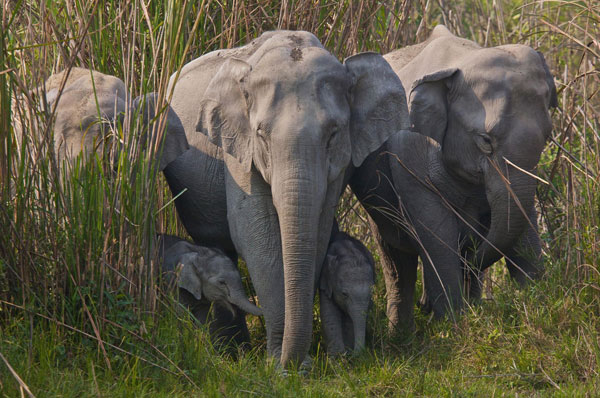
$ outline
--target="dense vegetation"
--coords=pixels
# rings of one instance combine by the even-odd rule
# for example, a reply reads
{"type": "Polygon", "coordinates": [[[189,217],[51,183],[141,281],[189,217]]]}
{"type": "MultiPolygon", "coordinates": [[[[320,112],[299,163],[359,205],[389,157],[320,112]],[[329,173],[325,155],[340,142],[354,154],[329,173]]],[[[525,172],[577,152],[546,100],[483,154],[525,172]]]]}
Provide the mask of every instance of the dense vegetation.
{"type": "MultiPolygon", "coordinates": [[[[478,0],[416,1],[235,0],[107,1],[103,0],[1,1],[0,19],[0,396],[248,396],[388,396],[595,395],[600,389],[600,263],[598,255],[600,206],[598,179],[600,169],[600,8],[595,0],[530,2],[478,0]],[[357,358],[331,361],[321,351],[317,324],[312,352],[316,360],[310,375],[283,377],[265,358],[264,329],[259,319],[250,319],[254,349],[235,360],[212,349],[204,330],[195,329],[185,313],[158,287],[152,243],[155,230],[186,236],[177,219],[165,182],[153,176],[149,153],[140,153],[135,136],[116,130],[127,139],[115,173],[100,161],[78,164],[67,177],[52,157],[50,114],[36,111],[39,100],[33,90],[51,74],[70,66],[88,67],[123,78],[133,96],[153,90],[168,98],[165,82],[186,62],[211,50],[241,45],[266,30],[281,28],[313,31],[338,59],[365,50],[385,52],[426,39],[433,26],[442,22],[457,34],[486,46],[510,43],[523,43],[543,52],[556,79],[560,107],[553,111],[554,132],[541,159],[538,205],[547,272],[542,281],[518,290],[499,265],[488,276],[483,303],[468,308],[458,323],[434,322],[419,314],[414,336],[386,335],[384,284],[378,281],[369,329],[369,350],[357,358]],[[31,133],[16,141],[13,128],[18,121],[31,133]],[[142,167],[131,166],[142,157],[142,167]],[[21,98],[12,108],[12,98],[21,98]]],[[[351,195],[345,195],[339,209],[343,228],[369,244],[370,239],[364,213],[351,195]]]]}

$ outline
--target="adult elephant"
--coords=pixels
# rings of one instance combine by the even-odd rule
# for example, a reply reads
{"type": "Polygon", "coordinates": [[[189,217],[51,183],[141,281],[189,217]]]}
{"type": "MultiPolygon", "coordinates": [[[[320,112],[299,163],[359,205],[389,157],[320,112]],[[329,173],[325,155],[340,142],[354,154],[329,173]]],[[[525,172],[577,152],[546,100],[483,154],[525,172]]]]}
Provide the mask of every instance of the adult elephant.
{"type": "MultiPolygon", "coordinates": [[[[108,161],[115,159],[122,147],[123,137],[117,137],[117,124],[124,125],[126,121],[130,128],[122,130],[131,134],[142,135],[140,142],[144,148],[158,151],[158,170],[162,170],[171,162],[189,148],[182,125],[177,116],[168,106],[159,107],[155,92],[131,100],[122,79],[90,69],[75,67],[51,75],[42,86],[32,91],[42,96],[45,101],[40,101],[39,110],[43,111],[45,102],[47,111],[53,111],[53,147],[55,158],[60,165],[64,161],[71,163],[79,156],[88,157],[97,153],[108,161]],[[125,120],[125,115],[129,113],[129,120],[125,120]]],[[[24,127],[18,117],[15,124],[17,145],[21,145],[24,127]]]]}
{"type": "Polygon", "coordinates": [[[281,361],[283,366],[302,361],[308,353],[312,335],[313,297],[329,239],[335,207],[342,189],[344,172],[349,164],[360,165],[365,158],[408,120],[404,91],[400,81],[382,57],[373,53],[364,53],[349,58],[342,64],[323,47],[316,37],[307,32],[277,31],[265,33],[244,47],[208,53],[184,66],[179,77],[173,76],[171,82],[173,93],[171,104],[182,120],[191,149],[164,171],[174,193],[187,189],[176,201],[178,212],[187,230],[198,244],[217,244],[239,254],[245,260],[265,317],[268,353],[281,361]]]}
{"type": "MultiPolygon", "coordinates": [[[[412,130],[430,137],[440,143],[442,166],[456,184],[455,189],[449,189],[447,182],[440,193],[451,191],[468,192],[468,200],[455,209],[468,229],[462,235],[463,249],[468,249],[473,241],[479,241],[476,251],[467,255],[474,267],[474,276],[505,255],[511,275],[521,282],[541,275],[541,249],[537,228],[534,204],[536,165],[552,129],[548,109],[557,103],[554,82],[542,55],[529,47],[521,45],[508,45],[484,49],[475,43],[452,35],[444,26],[438,26],[425,42],[389,53],[385,57],[408,90],[407,96],[412,130]],[[523,245],[534,253],[532,257],[522,253],[523,245]]],[[[391,196],[386,178],[378,179],[376,175],[390,175],[373,161],[367,161],[351,180],[351,186],[372,217],[379,243],[387,290],[388,304],[387,312],[391,325],[412,326],[413,300],[418,251],[413,250],[393,220],[379,211],[380,207],[398,207],[398,198],[383,203],[382,199],[391,196]],[[388,190],[386,194],[378,196],[373,192],[378,189],[388,190]]],[[[456,268],[435,270],[435,279],[442,281],[455,278],[456,268]]],[[[455,308],[461,306],[460,289],[455,288],[448,300],[455,308]]],[[[471,286],[472,294],[479,295],[479,281],[475,279],[471,286]]],[[[395,156],[380,150],[380,156],[395,156]]],[[[444,314],[447,310],[438,308],[437,315],[444,314]]],[[[445,198],[452,204],[451,194],[445,198]]]]}

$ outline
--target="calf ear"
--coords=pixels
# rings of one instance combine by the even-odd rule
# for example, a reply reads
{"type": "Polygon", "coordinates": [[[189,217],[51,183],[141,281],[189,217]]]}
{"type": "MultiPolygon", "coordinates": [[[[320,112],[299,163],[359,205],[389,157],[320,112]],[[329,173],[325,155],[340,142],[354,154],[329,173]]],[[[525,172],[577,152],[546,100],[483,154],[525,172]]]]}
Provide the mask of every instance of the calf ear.
{"type": "Polygon", "coordinates": [[[223,149],[223,151],[235,157],[243,166],[244,170],[249,171],[252,163],[253,145],[253,136],[250,127],[246,97],[243,86],[243,80],[251,72],[251,66],[244,61],[234,58],[230,58],[225,61],[207,87],[200,105],[199,114],[196,131],[206,135],[213,144],[223,149]]]}
{"type": "Polygon", "coordinates": [[[388,63],[381,55],[371,52],[365,52],[347,58],[344,63],[352,78],[350,107],[351,113],[350,131],[352,146],[352,162],[356,167],[360,166],[366,157],[378,148],[393,134],[409,128],[409,117],[405,92],[404,88],[399,78],[388,63]]]}
{"type": "Polygon", "coordinates": [[[178,267],[182,266],[178,279],[178,287],[187,291],[193,295],[198,300],[202,300],[202,284],[200,275],[198,273],[194,263],[198,255],[197,253],[187,253],[181,257],[178,267]]]}

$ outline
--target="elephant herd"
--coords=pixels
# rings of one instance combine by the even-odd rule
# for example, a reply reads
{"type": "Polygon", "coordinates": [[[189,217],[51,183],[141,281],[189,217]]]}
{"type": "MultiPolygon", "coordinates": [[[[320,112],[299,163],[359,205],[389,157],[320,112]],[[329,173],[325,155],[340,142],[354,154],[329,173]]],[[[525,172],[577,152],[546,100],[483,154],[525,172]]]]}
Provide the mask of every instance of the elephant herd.
{"type": "MultiPolygon", "coordinates": [[[[422,260],[424,289],[420,304],[437,317],[456,316],[467,298],[477,298],[481,293],[480,273],[503,256],[511,276],[521,283],[539,277],[543,271],[535,208],[536,166],[552,128],[549,109],[558,105],[553,79],[541,54],[522,44],[483,48],[438,26],[426,41],[382,56],[368,51],[339,62],[311,33],[299,31],[269,31],[242,47],[211,52],[186,64],[178,75],[172,75],[167,92],[171,92],[159,165],[174,196],[177,214],[194,243],[163,235],[159,238],[165,274],[165,280],[178,284],[181,300],[202,323],[210,318],[220,326],[231,326],[244,341],[248,335],[243,312],[264,316],[268,354],[285,367],[305,361],[311,345],[314,297],[319,290],[324,337],[330,354],[362,348],[374,274],[374,259],[361,242],[338,230],[333,216],[341,193],[348,184],[368,213],[385,280],[390,327],[412,330],[418,258],[422,260]],[[236,265],[238,256],[245,260],[260,308],[247,301],[236,265]],[[217,304],[209,316],[210,301],[217,304]]],[[[125,86],[119,79],[83,69],[73,69],[59,97],[53,84],[64,79],[55,75],[47,81],[46,102],[58,101],[54,133],[56,154],[67,159],[81,151],[94,152],[99,132],[88,132],[100,111],[104,119],[115,120],[127,108],[125,86]]],[[[146,124],[156,123],[153,94],[135,100],[132,109],[146,108],[146,124]]]]}

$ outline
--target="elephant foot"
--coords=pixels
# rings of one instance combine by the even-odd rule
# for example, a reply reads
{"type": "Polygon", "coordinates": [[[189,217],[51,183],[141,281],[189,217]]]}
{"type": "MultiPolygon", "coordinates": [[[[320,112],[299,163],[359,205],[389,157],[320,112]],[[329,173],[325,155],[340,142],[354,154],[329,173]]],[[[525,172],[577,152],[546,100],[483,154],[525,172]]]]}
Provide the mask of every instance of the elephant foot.
{"type": "Polygon", "coordinates": [[[388,334],[393,335],[399,332],[412,334],[415,330],[414,313],[414,308],[413,295],[410,295],[410,300],[408,296],[399,298],[392,297],[388,297],[386,312],[388,320],[388,334]]]}
{"type": "Polygon", "coordinates": [[[388,335],[402,334],[406,334],[408,335],[413,334],[416,329],[412,307],[410,311],[388,311],[388,335]]]}
{"type": "Polygon", "coordinates": [[[294,373],[296,373],[301,376],[307,376],[310,372],[313,366],[314,361],[308,354],[297,369],[287,369],[282,366],[280,361],[277,360],[275,365],[277,372],[281,374],[283,377],[287,377],[294,373]]]}

